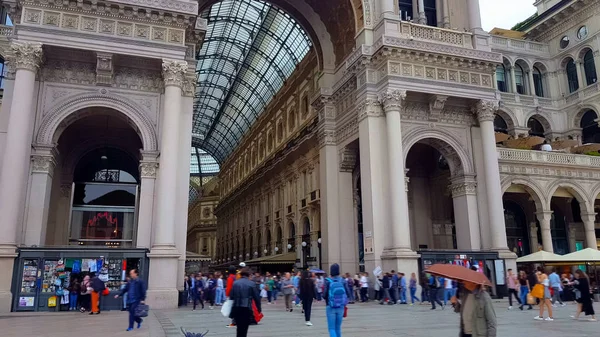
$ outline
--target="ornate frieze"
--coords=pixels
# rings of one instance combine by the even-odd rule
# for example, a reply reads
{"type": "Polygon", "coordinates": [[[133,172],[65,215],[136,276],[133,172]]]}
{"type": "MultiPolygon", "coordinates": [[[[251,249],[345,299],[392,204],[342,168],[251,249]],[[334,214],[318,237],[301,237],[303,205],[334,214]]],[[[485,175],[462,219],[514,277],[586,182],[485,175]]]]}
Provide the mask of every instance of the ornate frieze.
{"type": "Polygon", "coordinates": [[[460,196],[469,195],[476,195],[477,182],[470,180],[468,181],[464,181],[456,182],[450,185],[449,187],[452,197],[453,198],[462,197],[460,196]]]}
{"type": "Polygon", "coordinates": [[[177,86],[183,89],[186,78],[186,74],[188,69],[188,64],[184,61],[170,60],[164,59],[162,65],[163,75],[165,86],[177,86]]]}
{"type": "Polygon", "coordinates": [[[387,89],[389,90],[384,91],[379,94],[379,102],[383,107],[385,112],[403,110],[406,104],[407,90],[387,89]]]}
{"type": "Polygon", "coordinates": [[[113,58],[111,53],[105,53],[97,52],[96,55],[97,59],[96,68],[96,84],[98,85],[111,86],[113,82],[113,58]]]}
{"type": "Polygon", "coordinates": [[[480,123],[487,121],[494,121],[495,116],[496,112],[499,108],[498,101],[492,100],[480,100],[474,105],[473,111],[476,115],[480,123]]]}
{"type": "Polygon", "coordinates": [[[32,43],[12,42],[10,46],[13,54],[9,61],[13,64],[15,69],[23,69],[32,71],[37,72],[42,60],[42,44],[38,43],[32,43]]]}
{"type": "Polygon", "coordinates": [[[444,106],[448,98],[448,96],[440,95],[432,95],[429,102],[429,119],[433,121],[438,121],[442,112],[444,108],[444,106]]]}
{"type": "Polygon", "coordinates": [[[367,98],[360,102],[357,109],[358,111],[358,121],[359,123],[366,118],[373,117],[384,117],[382,106],[379,100],[374,98],[367,98]]]}

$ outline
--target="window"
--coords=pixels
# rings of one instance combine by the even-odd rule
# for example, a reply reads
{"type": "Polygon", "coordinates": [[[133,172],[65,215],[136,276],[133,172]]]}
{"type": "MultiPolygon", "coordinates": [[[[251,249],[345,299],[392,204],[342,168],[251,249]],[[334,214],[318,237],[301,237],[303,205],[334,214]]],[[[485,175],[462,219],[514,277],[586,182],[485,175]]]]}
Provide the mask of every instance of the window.
{"type": "Polygon", "coordinates": [[[0,57],[0,89],[3,89],[4,87],[5,68],[5,63],[4,59],[0,57]]]}
{"type": "Polygon", "coordinates": [[[545,131],[543,126],[538,120],[534,118],[530,118],[528,122],[529,134],[531,136],[545,137],[544,136],[545,131]]]}
{"type": "Polygon", "coordinates": [[[570,93],[572,93],[578,90],[579,86],[577,72],[575,62],[571,59],[570,58],[566,66],[568,85],[570,93]]]}
{"type": "Polygon", "coordinates": [[[436,4],[436,0],[424,0],[424,6],[425,16],[427,21],[427,25],[433,26],[437,26],[437,17],[436,4]]]}
{"type": "Polygon", "coordinates": [[[582,138],[583,144],[594,143],[600,143],[600,128],[597,121],[598,117],[595,111],[591,110],[587,110],[582,117],[580,124],[582,131],[582,138]]]}
{"type": "Polygon", "coordinates": [[[519,64],[515,64],[515,74],[516,92],[522,95],[526,94],[525,87],[525,85],[524,72],[522,68],[519,64]]]}
{"type": "Polygon", "coordinates": [[[593,84],[597,82],[597,75],[595,63],[593,53],[591,50],[587,50],[589,51],[584,55],[584,68],[586,80],[588,86],[593,84]]]}
{"type": "Polygon", "coordinates": [[[508,126],[504,118],[499,115],[496,115],[494,121],[494,126],[495,132],[508,134],[508,126]]]}
{"type": "Polygon", "coordinates": [[[578,31],[577,34],[578,39],[583,40],[581,39],[585,39],[588,35],[588,30],[586,26],[581,26],[578,31]]]}
{"type": "Polygon", "coordinates": [[[535,95],[539,97],[544,97],[543,83],[543,79],[541,71],[536,67],[534,67],[533,70],[533,76],[535,92],[535,95]]]}
{"type": "Polygon", "coordinates": [[[507,82],[507,74],[504,65],[498,65],[496,71],[496,77],[498,90],[502,92],[508,92],[507,82]]]}
{"type": "Polygon", "coordinates": [[[565,49],[569,44],[570,42],[570,40],[568,36],[563,36],[561,39],[559,44],[561,49],[565,49]]]}
{"type": "Polygon", "coordinates": [[[401,20],[403,20],[408,21],[412,19],[413,15],[413,5],[412,0],[399,0],[399,4],[400,16],[401,20]]]}

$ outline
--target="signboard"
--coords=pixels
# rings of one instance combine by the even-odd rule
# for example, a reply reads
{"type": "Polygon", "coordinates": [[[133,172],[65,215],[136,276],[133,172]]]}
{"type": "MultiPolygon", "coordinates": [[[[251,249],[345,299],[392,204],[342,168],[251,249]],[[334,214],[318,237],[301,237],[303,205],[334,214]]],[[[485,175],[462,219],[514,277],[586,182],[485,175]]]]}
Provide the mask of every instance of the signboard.
{"type": "Polygon", "coordinates": [[[19,300],[19,306],[22,307],[33,307],[34,305],[34,297],[20,297],[19,300]]]}
{"type": "Polygon", "coordinates": [[[380,266],[378,266],[373,270],[373,274],[376,276],[378,276],[382,274],[382,270],[380,266]]]}
{"type": "Polygon", "coordinates": [[[369,237],[368,237],[364,239],[364,252],[367,253],[373,253],[373,239],[369,237]]]}
{"type": "Polygon", "coordinates": [[[505,281],[506,279],[504,265],[504,260],[494,260],[495,267],[496,285],[505,285],[505,281]]]}

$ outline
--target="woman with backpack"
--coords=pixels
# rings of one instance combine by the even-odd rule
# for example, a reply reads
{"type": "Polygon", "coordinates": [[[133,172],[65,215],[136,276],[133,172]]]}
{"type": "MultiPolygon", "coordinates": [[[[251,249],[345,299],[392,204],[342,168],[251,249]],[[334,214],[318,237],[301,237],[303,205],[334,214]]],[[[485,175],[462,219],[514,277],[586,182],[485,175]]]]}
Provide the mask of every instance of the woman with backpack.
{"type": "Polygon", "coordinates": [[[330,268],[330,277],[326,279],[324,292],[323,292],[326,303],[326,313],[329,333],[330,337],[341,337],[341,326],[345,310],[350,294],[347,283],[340,275],[340,268],[338,264],[333,264],[330,268]]]}
{"type": "Polygon", "coordinates": [[[303,310],[305,317],[305,323],[308,327],[313,325],[310,321],[312,304],[315,297],[315,280],[313,280],[309,271],[303,271],[301,277],[299,284],[300,293],[300,297],[302,302],[303,310]]]}

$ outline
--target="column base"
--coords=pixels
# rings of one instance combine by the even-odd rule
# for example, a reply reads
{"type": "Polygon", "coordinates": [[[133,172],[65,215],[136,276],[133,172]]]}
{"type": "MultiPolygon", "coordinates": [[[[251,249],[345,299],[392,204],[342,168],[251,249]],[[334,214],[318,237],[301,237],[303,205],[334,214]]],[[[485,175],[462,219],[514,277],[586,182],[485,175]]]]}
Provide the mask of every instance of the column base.
{"type": "Polygon", "coordinates": [[[11,289],[15,259],[18,255],[16,252],[16,247],[9,245],[0,245],[0,270],[4,271],[0,275],[0,313],[6,313],[11,312],[13,296],[11,289]]]}
{"type": "Polygon", "coordinates": [[[146,302],[153,308],[160,309],[172,309],[178,307],[178,301],[177,278],[179,259],[181,255],[173,246],[155,246],[147,255],[150,259],[147,298],[146,302]]]}
{"type": "Polygon", "coordinates": [[[178,308],[179,292],[177,289],[171,289],[169,290],[166,289],[162,290],[148,290],[145,302],[153,309],[174,309],[178,308]]]}
{"type": "Polygon", "coordinates": [[[382,264],[382,268],[384,272],[388,272],[392,270],[403,273],[410,276],[413,272],[418,275],[418,259],[420,255],[410,249],[396,248],[394,249],[388,249],[384,250],[381,256],[382,264]]]}

